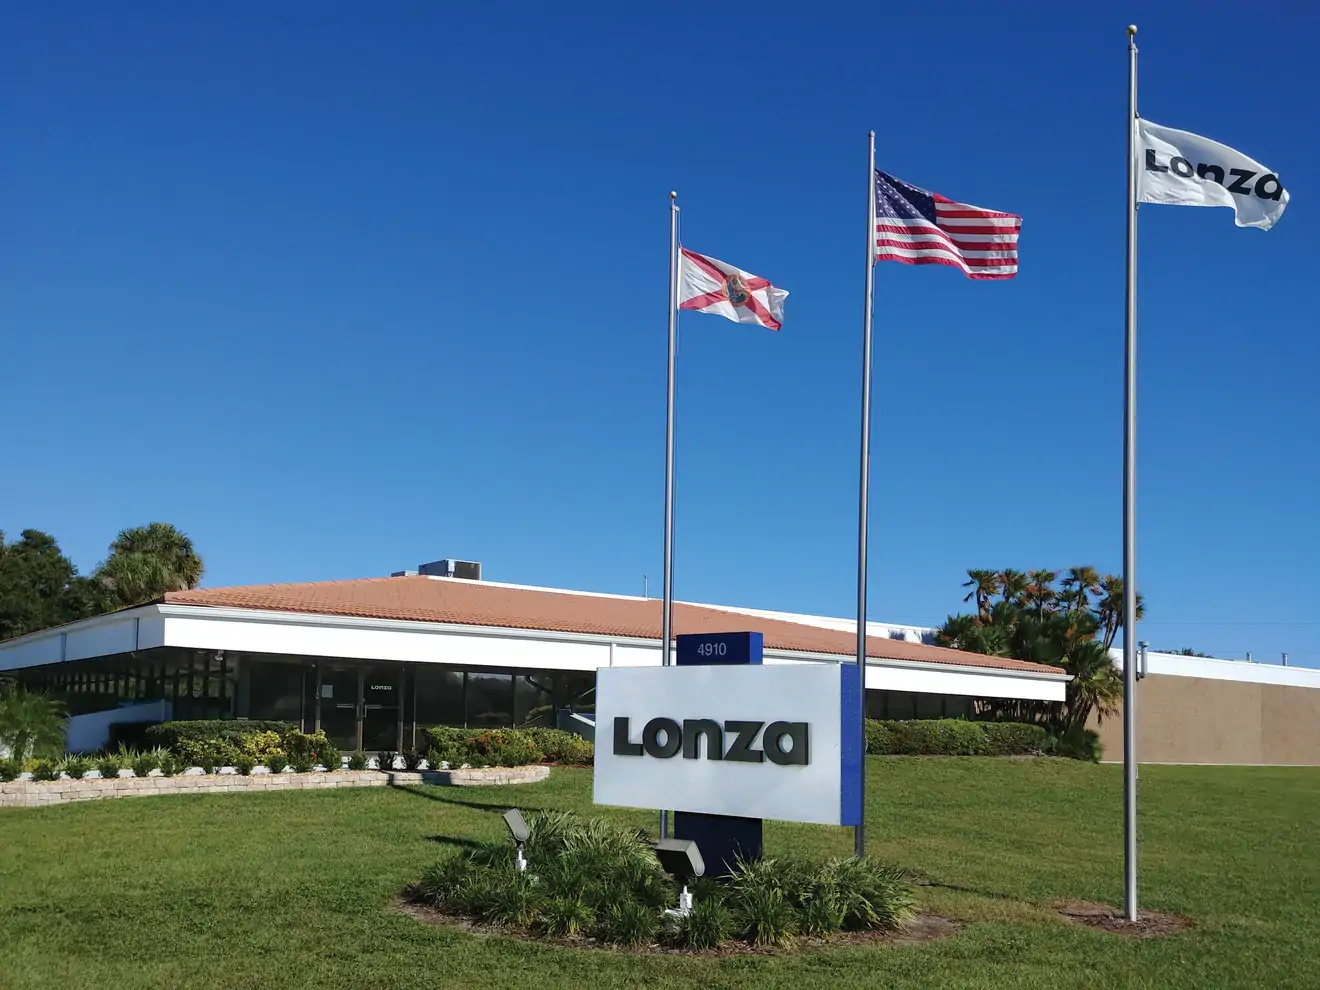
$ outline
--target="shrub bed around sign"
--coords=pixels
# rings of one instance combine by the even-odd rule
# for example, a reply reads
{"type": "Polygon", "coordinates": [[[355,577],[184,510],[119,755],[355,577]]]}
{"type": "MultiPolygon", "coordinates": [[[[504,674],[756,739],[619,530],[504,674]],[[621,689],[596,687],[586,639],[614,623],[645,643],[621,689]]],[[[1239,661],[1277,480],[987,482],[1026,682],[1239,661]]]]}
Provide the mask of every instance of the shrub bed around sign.
{"type": "Polygon", "coordinates": [[[739,865],[730,876],[717,881],[705,877],[691,886],[696,906],[685,918],[667,916],[664,909],[678,906],[679,885],[662,871],[641,831],[563,812],[548,812],[530,817],[530,837],[525,845],[527,871],[516,870],[514,845],[506,841],[455,853],[427,871],[407,892],[413,900],[433,906],[448,914],[536,937],[567,939],[591,937],[602,942],[637,946],[658,944],[711,951],[733,941],[762,946],[788,944],[800,934],[823,938],[840,931],[897,931],[913,915],[915,889],[903,871],[865,859],[843,858],[821,861],[765,859],[739,865]]]}
{"type": "Polygon", "coordinates": [[[423,757],[432,768],[443,762],[452,767],[518,766],[546,762],[566,765],[589,766],[593,763],[594,747],[590,741],[567,731],[544,728],[512,729],[473,729],[439,726],[426,729],[423,757]]]}

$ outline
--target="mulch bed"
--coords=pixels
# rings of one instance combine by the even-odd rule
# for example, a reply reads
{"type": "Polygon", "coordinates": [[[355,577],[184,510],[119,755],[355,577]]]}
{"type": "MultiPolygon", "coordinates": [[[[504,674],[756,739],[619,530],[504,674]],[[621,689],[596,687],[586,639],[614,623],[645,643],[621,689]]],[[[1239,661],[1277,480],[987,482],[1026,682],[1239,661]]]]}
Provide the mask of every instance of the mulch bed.
{"type": "Polygon", "coordinates": [[[960,930],[961,924],[939,916],[921,915],[908,924],[903,932],[839,932],[827,938],[798,937],[790,947],[765,947],[733,941],[715,950],[696,950],[654,944],[632,947],[603,942],[590,937],[562,938],[529,935],[523,931],[475,923],[468,919],[450,915],[429,906],[398,897],[392,904],[396,911],[425,923],[444,926],[480,937],[499,935],[568,948],[603,950],[633,954],[718,957],[727,956],[767,956],[832,948],[911,944],[949,936],[960,930]]]}
{"type": "Polygon", "coordinates": [[[1136,922],[1128,920],[1123,911],[1110,905],[1093,902],[1075,901],[1063,905],[1057,910],[1060,915],[1073,921],[1109,932],[1139,938],[1167,937],[1182,932],[1191,926],[1191,920],[1181,915],[1142,909],[1136,922]]]}

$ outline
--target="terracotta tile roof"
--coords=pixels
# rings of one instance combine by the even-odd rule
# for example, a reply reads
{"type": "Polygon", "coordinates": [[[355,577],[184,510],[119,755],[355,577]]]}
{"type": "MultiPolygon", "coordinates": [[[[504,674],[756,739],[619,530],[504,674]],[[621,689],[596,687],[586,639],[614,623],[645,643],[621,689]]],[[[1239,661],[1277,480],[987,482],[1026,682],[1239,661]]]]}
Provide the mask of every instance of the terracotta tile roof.
{"type": "MultiPolygon", "coordinates": [[[[168,604],[224,607],[593,634],[659,640],[662,602],[655,599],[622,598],[544,589],[519,588],[466,580],[403,576],[310,583],[255,585],[167,593],[164,600],[168,604]]],[[[741,630],[762,631],[766,648],[837,655],[854,655],[856,639],[852,632],[819,628],[780,619],[763,618],[709,606],[675,602],[673,619],[675,634],[741,630]]],[[[868,637],[867,654],[874,658],[1046,673],[1063,673],[1056,667],[877,637],[868,637]]]]}

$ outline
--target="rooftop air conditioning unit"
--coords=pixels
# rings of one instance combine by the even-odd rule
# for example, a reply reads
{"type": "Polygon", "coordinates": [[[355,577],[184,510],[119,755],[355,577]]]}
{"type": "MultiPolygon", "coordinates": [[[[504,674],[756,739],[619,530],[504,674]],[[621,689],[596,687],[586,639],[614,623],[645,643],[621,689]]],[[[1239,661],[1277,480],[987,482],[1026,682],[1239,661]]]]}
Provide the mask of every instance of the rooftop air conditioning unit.
{"type": "Polygon", "coordinates": [[[420,575],[448,577],[477,581],[481,581],[481,566],[479,562],[464,561],[452,559],[444,559],[420,565],[418,569],[420,575]]]}

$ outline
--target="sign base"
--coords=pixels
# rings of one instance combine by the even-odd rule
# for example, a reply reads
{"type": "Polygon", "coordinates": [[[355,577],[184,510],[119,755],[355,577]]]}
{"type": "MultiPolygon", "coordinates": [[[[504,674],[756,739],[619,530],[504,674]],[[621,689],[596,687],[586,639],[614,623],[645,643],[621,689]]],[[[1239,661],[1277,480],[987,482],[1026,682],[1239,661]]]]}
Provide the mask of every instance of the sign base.
{"type": "Polygon", "coordinates": [[[677,811],[673,815],[673,833],[676,838],[692,840],[696,843],[706,865],[706,876],[716,880],[731,874],[738,860],[749,862],[761,857],[763,849],[763,819],[677,811]]]}

